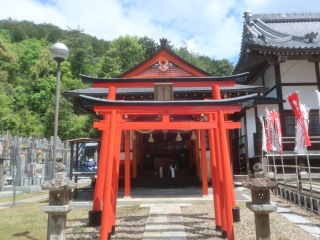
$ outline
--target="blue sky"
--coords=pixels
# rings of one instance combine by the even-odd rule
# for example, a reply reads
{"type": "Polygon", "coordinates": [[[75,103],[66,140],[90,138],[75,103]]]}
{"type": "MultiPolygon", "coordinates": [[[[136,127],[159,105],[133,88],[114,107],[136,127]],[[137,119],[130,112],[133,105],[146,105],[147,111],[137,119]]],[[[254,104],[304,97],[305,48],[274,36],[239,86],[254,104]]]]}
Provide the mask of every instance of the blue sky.
{"type": "Polygon", "coordinates": [[[50,23],[63,29],[80,27],[84,32],[106,40],[111,40],[123,35],[147,36],[157,41],[163,37],[167,38],[177,47],[187,44],[189,50],[218,59],[225,58],[236,63],[240,49],[243,20],[243,12],[248,11],[255,13],[319,12],[320,8],[319,0],[196,0],[164,0],[160,1],[150,0],[0,0],[0,19],[6,19],[10,17],[17,20],[28,20],[37,23],[50,23]]]}

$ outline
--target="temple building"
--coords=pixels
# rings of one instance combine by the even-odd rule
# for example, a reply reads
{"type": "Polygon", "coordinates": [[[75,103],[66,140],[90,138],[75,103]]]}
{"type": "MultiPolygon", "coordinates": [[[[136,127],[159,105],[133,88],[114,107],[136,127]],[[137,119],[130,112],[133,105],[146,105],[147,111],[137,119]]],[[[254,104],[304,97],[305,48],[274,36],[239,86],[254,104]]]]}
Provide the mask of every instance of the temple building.
{"type": "MultiPolygon", "coordinates": [[[[239,119],[243,126],[239,137],[243,143],[242,161],[240,161],[241,173],[249,172],[252,164],[260,159],[263,154],[261,150],[261,124],[259,120],[260,116],[266,117],[265,112],[266,108],[270,111],[274,110],[278,112],[280,117],[284,153],[283,157],[286,165],[295,164],[295,155],[293,151],[295,146],[296,126],[295,116],[287,100],[287,96],[292,93],[298,91],[300,98],[300,102],[310,108],[309,115],[309,133],[312,145],[308,148],[311,166],[319,166],[319,138],[320,134],[319,107],[316,91],[320,89],[320,73],[319,68],[320,54],[320,13],[294,13],[272,14],[256,14],[245,12],[240,56],[232,74],[248,73],[245,84],[266,87],[263,91],[263,97],[258,100],[254,108],[247,109],[239,119]]],[[[301,165],[307,166],[306,157],[300,156],[301,165]]],[[[281,165],[279,155],[276,154],[277,165],[281,165]]],[[[295,170],[288,167],[285,171],[294,173],[295,170]]],[[[283,170],[278,169],[281,173],[283,170]]]]}

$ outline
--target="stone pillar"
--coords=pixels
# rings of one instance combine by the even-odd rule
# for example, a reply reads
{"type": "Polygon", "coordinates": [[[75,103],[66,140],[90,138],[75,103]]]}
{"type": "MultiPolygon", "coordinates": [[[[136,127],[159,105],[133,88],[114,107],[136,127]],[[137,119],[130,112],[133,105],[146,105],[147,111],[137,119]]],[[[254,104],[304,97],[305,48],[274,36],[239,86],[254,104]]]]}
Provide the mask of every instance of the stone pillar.
{"type": "Polygon", "coordinates": [[[69,196],[70,190],[76,187],[76,184],[66,177],[66,172],[59,172],[55,174],[53,179],[45,182],[41,185],[43,190],[49,190],[49,205],[43,207],[43,211],[47,213],[48,215],[47,240],[65,240],[65,233],[67,213],[71,211],[73,207],[69,203],[69,196]]]}

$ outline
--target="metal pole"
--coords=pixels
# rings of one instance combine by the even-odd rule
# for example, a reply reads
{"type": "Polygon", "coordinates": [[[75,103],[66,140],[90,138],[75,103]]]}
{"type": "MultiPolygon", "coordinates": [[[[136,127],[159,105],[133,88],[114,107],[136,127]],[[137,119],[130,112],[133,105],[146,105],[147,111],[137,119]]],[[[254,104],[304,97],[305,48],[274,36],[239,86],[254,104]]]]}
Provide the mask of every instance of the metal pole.
{"type": "Polygon", "coordinates": [[[58,134],[58,121],[59,105],[60,87],[60,65],[61,61],[57,61],[58,63],[57,73],[56,84],[56,93],[55,110],[54,129],[53,150],[52,173],[52,177],[54,177],[55,171],[56,160],[57,154],[57,142],[58,134]]]}

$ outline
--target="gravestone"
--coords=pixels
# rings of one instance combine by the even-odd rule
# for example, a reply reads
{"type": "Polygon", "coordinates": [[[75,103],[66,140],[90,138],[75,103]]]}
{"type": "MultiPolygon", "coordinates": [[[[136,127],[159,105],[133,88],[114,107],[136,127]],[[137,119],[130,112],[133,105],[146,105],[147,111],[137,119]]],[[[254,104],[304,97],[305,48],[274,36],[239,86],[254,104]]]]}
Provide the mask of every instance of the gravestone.
{"type": "Polygon", "coordinates": [[[24,179],[25,161],[25,156],[23,155],[19,155],[16,162],[16,170],[14,178],[14,185],[17,186],[23,186],[24,184],[24,179]]]}

